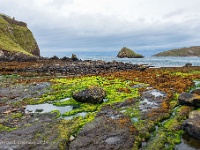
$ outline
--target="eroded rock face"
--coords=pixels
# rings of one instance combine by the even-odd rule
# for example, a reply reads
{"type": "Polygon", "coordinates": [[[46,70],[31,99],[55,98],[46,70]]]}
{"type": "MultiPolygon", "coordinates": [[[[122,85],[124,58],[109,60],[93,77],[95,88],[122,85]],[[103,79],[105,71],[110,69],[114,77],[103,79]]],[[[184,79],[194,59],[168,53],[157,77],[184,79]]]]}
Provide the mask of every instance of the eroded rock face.
{"type": "Polygon", "coordinates": [[[196,110],[194,111],[192,111],[189,115],[189,119],[186,120],[183,124],[183,128],[189,135],[194,137],[200,139],[200,111],[196,110]]]}
{"type": "Polygon", "coordinates": [[[103,102],[103,100],[106,95],[106,93],[102,88],[98,87],[93,87],[86,89],[79,92],[77,92],[73,93],[73,97],[76,101],[86,103],[90,103],[97,104],[103,102]]]}
{"type": "Polygon", "coordinates": [[[112,150],[110,149],[119,150],[131,150],[133,146],[134,142],[134,135],[138,133],[137,132],[129,118],[115,110],[110,106],[105,106],[97,115],[94,121],[91,122],[86,125],[79,133],[76,139],[69,144],[69,149],[72,150],[96,150],[94,149],[103,150],[112,150]]]}
{"type": "Polygon", "coordinates": [[[35,61],[39,58],[35,56],[31,56],[21,53],[22,52],[11,53],[7,51],[1,50],[0,51],[0,61],[35,61]]]}

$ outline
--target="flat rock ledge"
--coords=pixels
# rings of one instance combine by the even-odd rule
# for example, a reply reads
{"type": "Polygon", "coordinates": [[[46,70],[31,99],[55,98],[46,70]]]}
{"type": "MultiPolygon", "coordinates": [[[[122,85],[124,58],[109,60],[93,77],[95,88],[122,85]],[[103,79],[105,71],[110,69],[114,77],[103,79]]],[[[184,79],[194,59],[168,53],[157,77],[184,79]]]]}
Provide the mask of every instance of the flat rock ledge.
{"type": "Polygon", "coordinates": [[[97,149],[108,150],[114,149],[115,150],[131,150],[133,146],[135,140],[133,135],[137,134],[137,130],[136,129],[131,122],[131,119],[115,110],[110,106],[106,106],[102,108],[102,109],[97,115],[93,121],[89,123],[85,126],[83,128],[79,133],[76,139],[70,143],[69,144],[69,150],[93,150],[97,149]]]}

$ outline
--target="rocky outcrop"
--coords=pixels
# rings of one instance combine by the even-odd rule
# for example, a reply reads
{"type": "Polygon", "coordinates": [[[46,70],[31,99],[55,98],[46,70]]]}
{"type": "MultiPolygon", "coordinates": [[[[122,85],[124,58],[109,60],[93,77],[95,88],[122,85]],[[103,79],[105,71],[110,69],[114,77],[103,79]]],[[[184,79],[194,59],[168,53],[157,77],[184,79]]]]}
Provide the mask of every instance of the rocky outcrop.
{"type": "Polygon", "coordinates": [[[180,94],[180,95],[178,99],[179,100],[179,104],[183,105],[187,105],[196,107],[200,107],[200,96],[196,94],[190,93],[184,93],[180,94]]]}
{"type": "Polygon", "coordinates": [[[194,137],[200,139],[200,111],[198,110],[194,110],[196,111],[192,111],[189,115],[189,119],[186,120],[183,124],[183,128],[189,135],[194,137]]]}
{"type": "Polygon", "coordinates": [[[34,61],[38,59],[38,57],[34,56],[27,55],[23,53],[19,52],[14,52],[14,53],[7,51],[0,50],[0,61],[34,61]]]}
{"type": "Polygon", "coordinates": [[[125,47],[123,47],[119,52],[117,56],[117,57],[122,58],[126,58],[124,57],[131,58],[141,58],[145,57],[141,55],[136,53],[130,49],[125,47]]]}
{"type": "Polygon", "coordinates": [[[106,106],[102,108],[102,109],[97,115],[93,121],[89,123],[85,126],[83,128],[78,134],[77,138],[69,144],[69,149],[72,150],[112,150],[110,149],[119,150],[131,150],[133,146],[135,140],[134,135],[138,134],[136,129],[133,125],[130,119],[130,118],[115,110],[110,106],[106,106]]]}
{"type": "Polygon", "coordinates": [[[87,89],[86,89],[79,92],[77,92],[73,93],[73,97],[76,101],[86,103],[90,103],[97,104],[103,102],[104,97],[105,99],[106,93],[102,88],[98,87],[92,87],[87,89]]]}
{"type": "Polygon", "coordinates": [[[27,24],[23,22],[15,20],[15,18],[12,18],[6,15],[0,14],[0,60],[4,60],[4,61],[8,60],[12,61],[13,59],[19,61],[17,60],[25,59],[27,60],[28,56],[31,60],[34,56],[35,58],[40,57],[40,51],[36,41],[31,31],[27,28],[27,24]]]}
{"type": "Polygon", "coordinates": [[[50,75],[50,76],[54,75],[75,76],[90,74],[108,73],[111,72],[133,70],[139,70],[140,66],[136,64],[133,64],[120,62],[112,61],[114,62],[94,61],[89,61],[91,60],[85,61],[74,61],[70,58],[71,59],[65,58],[68,60],[51,60],[44,58],[41,59],[43,60],[38,60],[34,62],[28,63],[30,62],[22,62],[17,64],[17,67],[15,62],[10,62],[5,64],[4,62],[0,62],[0,72],[5,73],[7,74],[11,72],[15,72],[19,74],[33,74],[33,72],[38,74],[39,75],[50,75]]]}

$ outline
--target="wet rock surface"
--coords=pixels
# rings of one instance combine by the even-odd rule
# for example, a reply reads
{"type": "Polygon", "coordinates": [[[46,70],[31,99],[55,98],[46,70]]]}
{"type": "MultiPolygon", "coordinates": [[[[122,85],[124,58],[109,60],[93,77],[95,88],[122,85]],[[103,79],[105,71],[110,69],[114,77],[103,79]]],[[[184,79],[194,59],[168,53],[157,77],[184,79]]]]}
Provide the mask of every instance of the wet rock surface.
{"type": "Polygon", "coordinates": [[[98,87],[92,87],[87,89],[86,89],[79,92],[74,92],[72,96],[73,96],[73,97],[76,101],[86,103],[90,103],[97,104],[103,102],[104,97],[105,99],[106,93],[102,88],[98,87]]]}
{"type": "Polygon", "coordinates": [[[179,100],[179,104],[184,105],[188,105],[196,107],[200,107],[200,95],[195,94],[191,93],[184,93],[180,94],[180,95],[178,99],[179,100]]]}
{"type": "Polygon", "coordinates": [[[185,92],[181,94],[180,95],[178,99],[179,100],[179,104],[184,105],[192,105],[192,101],[193,95],[192,93],[187,93],[185,92]]]}
{"type": "Polygon", "coordinates": [[[123,150],[121,149],[131,150],[135,141],[134,136],[138,133],[131,122],[130,118],[129,118],[115,110],[110,106],[106,106],[99,112],[93,121],[89,123],[85,126],[83,128],[79,133],[76,139],[69,144],[69,149],[72,150],[92,150],[97,149],[112,150],[110,149],[117,150],[123,150]]]}
{"type": "Polygon", "coordinates": [[[1,142],[0,147],[1,150],[6,150],[10,149],[19,150],[24,149],[22,150],[34,149],[55,150],[59,149],[59,144],[61,143],[65,145],[66,141],[65,139],[58,139],[58,141],[52,141],[56,139],[57,139],[59,134],[58,130],[53,129],[56,124],[58,124],[58,120],[56,120],[56,113],[51,113],[53,114],[48,113],[50,114],[27,114],[14,126],[19,127],[15,130],[11,131],[1,131],[0,134],[1,134],[0,139],[1,142]]]}
{"type": "Polygon", "coordinates": [[[2,76],[1,78],[0,76],[0,81],[2,81],[0,84],[0,103],[8,103],[20,101],[24,99],[24,98],[33,97],[38,97],[45,93],[49,91],[48,88],[49,86],[50,88],[50,84],[49,82],[29,83],[31,84],[19,84],[14,82],[17,80],[22,80],[22,78],[20,77],[16,77],[18,79],[15,79],[15,76],[13,79],[10,79],[10,77],[7,78],[2,76]],[[9,82],[6,82],[7,81],[9,82]]]}
{"type": "Polygon", "coordinates": [[[194,137],[200,139],[200,111],[192,111],[189,115],[189,119],[186,120],[183,124],[183,128],[189,135],[194,137]]]}
{"type": "Polygon", "coordinates": [[[155,89],[154,89],[152,90],[151,90],[143,92],[140,100],[140,109],[143,113],[148,112],[155,108],[159,108],[164,100],[165,96],[166,98],[166,93],[163,92],[155,89]]]}

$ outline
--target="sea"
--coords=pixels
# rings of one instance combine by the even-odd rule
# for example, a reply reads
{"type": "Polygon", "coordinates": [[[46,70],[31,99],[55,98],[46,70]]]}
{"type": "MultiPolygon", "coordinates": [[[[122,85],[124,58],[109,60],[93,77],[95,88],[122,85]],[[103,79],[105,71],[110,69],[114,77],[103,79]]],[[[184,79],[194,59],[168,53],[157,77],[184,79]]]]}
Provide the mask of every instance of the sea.
{"type": "Polygon", "coordinates": [[[157,68],[164,67],[181,67],[185,65],[187,63],[191,63],[193,67],[194,66],[200,66],[200,57],[160,57],[146,56],[143,58],[118,58],[116,52],[81,52],[77,52],[75,53],[78,59],[85,60],[102,60],[108,62],[116,61],[120,62],[136,64],[140,64],[149,66],[153,66],[157,68]]]}

